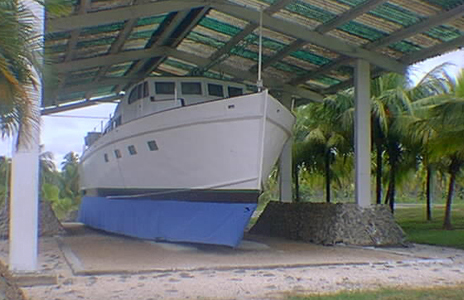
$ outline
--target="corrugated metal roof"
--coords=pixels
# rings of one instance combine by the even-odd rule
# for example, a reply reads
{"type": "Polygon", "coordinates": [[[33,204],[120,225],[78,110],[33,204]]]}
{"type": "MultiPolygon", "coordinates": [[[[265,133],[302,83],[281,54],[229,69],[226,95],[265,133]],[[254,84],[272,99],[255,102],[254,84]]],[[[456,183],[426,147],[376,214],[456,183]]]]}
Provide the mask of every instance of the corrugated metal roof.
{"type": "Polygon", "coordinates": [[[101,97],[113,99],[131,83],[147,76],[173,75],[178,76],[200,75],[237,80],[253,85],[258,59],[259,11],[264,10],[263,46],[264,80],[268,87],[292,92],[297,96],[314,99],[350,85],[352,81],[353,59],[360,58],[368,60],[372,65],[374,76],[386,71],[400,71],[407,65],[464,45],[464,0],[220,0],[76,0],[71,15],[59,18],[48,18],[45,41],[46,59],[52,63],[58,79],[52,90],[46,90],[43,106],[48,107],[72,101],[101,97]]]}

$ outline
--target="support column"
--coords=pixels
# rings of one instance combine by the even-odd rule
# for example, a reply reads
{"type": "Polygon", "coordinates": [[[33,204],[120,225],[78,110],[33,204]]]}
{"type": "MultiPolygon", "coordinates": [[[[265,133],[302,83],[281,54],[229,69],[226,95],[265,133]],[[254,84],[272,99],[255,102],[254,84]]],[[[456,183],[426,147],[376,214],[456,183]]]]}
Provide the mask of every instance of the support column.
{"type": "Polygon", "coordinates": [[[355,84],[355,195],[356,203],[362,207],[367,207],[371,205],[371,118],[370,89],[370,67],[368,62],[360,59],[356,61],[354,78],[355,84]]]}
{"type": "MultiPolygon", "coordinates": [[[[293,198],[292,183],[292,154],[293,138],[290,138],[285,144],[282,150],[279,160],[279,198],[280,202],[284,202],[291,203],[293,198]]],[[[292,95],[288,93],[284,93],[280,95],[280,101],[287,109],[292,110],[293,105],[292,100],[293,102],[292,95]]]]}
{"type": "Polygon", "coordinates": [[[281,202],[288,202],[288,203],[292,202],[292,150],[293,140],[291,137],[285,144],[281,153],[279,161],[279,184],[280,196],[279,198],[281,202]]]}
{"type": "MultiPolygon", "coordinates": [[[[39,153],[40,149],[39,145],[40,137],[39,122],[30,126],[29,135],[26,139],[28,143],[25,143],[21,140],[14,152],[12,162],[11,185],[10,211],[9,252],[9,268],[13,271],[28,272],[37,270],[38,235],[39,173],[39,153]]],[[[37,120],[40,120],[40,104],[42,100],[42,84],[41,79],[37,80],[36,89],[27,86],[29,96],[31,100],[31,114],[35,116],[37,120]]],[[[36,22],[35,26],[36,32],[39,36],[43,37],[44,19],[44,8],[33,1],[22,0],[23,4],[34,13],[36,22]]],[[[41,59],[41,53],[36,58],[41,59]]],[[[40,78],[36,73],[36,78],[40,78]]]]}

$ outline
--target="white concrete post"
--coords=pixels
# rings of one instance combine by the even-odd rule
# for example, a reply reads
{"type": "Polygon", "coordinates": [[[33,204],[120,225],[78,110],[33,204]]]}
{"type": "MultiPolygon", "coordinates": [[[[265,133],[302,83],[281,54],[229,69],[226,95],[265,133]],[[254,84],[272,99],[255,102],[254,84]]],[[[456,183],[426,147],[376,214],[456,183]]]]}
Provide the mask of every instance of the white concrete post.
{"type": "Polygon", "coordinates": [[[368,62],[360,59],[356,61],[354,78],[355,82],[355,195],[356,203],[362,207],[367,207],[371,205],[371,120],[370,87],[370,67],[368,62]]]}
{"type": "MultiPolygon", "coordinates": [[[[9,237],[10,241],[9,258],[9,268],[13,271],[28,272],[37,270],[38,234],[38,205],[39,183],[39,147],[40,133],[39,126],[31,126],[29,142],[28,144],[21,143],[14,152],[12,162],[11,187],[10,212],[10,226],[9,237]]],[[[33,1],[23,0],[23,3],[33,12],[36,17],[36,30],[38,35],[42,38],[44,25],[44,8],[33,1]]],[[[31,110],[40,119],[39,110],[42,97],[42,83],[39,79],[35,90],[30,89],[28,94],[32,101],[31,110]]]]}
{"type": "Polygon", "coordinates": [[[292,202],[292,150],[293,140],[291,137],[285,144],[281,153],[279,161],[279,178],[280,202],[292,202]]]}

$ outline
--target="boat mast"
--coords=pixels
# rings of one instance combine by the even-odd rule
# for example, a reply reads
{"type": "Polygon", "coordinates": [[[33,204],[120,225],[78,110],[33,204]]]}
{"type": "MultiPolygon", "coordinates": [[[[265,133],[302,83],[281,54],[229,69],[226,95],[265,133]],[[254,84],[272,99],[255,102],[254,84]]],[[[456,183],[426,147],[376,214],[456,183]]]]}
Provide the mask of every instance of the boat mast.
{"type": "Polygon", "coordinates": [[[262,37],[263,9],[261,8],[260,12],[259,31],[259,44],[258,63],[258,77],[257,84],[258,92],[261,92],[262,88],[263,90],[262,71],[262,37]]]}

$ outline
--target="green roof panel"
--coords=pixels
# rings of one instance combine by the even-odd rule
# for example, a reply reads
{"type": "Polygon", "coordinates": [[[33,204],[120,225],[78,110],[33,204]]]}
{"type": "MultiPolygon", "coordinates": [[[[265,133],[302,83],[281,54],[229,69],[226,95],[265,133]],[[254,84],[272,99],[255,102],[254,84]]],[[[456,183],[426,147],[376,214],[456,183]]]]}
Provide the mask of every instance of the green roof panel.
{"type": "Polygon", "coordinates": [[[285,8],[286,9],[290,11],[304,16],[311,19],[314,19],[322,23],[324,23],[336,17],[337,16],[333,14],[320,8],[301,1],[296,1],[287,5],[285,8]]]}
{"type": "Polygon", "coordinates": [[[225,34],[232,36],[234,36],[240,32],[241,32],[241,29],[232,25],[217,21],[217,20],[208,17],[204,17],[199,23],[199,25],[203,26],[209,29],[225,34]]]}

